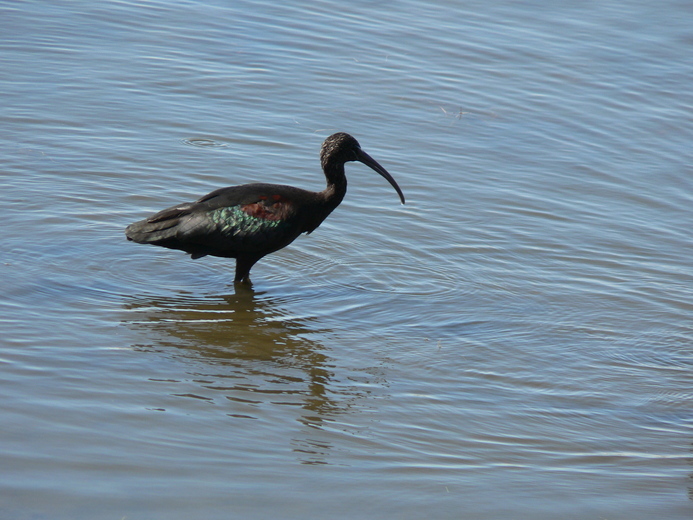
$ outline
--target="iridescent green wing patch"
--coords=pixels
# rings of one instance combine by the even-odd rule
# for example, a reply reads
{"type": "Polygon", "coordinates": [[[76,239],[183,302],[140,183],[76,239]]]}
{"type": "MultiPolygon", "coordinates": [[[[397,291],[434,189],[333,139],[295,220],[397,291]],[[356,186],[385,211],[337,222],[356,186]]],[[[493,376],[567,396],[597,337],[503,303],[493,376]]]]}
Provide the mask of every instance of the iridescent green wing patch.
{"type": "Polygon", "coordinates": [[[258,245],[265,244],[269,241],[275,241],[284,238],[291,240],[295,237],[295,224],[289,220],[269,219],[256,216],[247,213],[242,205],[215,209],[207,215],[215,225],[218,231],[227,238],[236,240],[248,245],[258,245]]]}

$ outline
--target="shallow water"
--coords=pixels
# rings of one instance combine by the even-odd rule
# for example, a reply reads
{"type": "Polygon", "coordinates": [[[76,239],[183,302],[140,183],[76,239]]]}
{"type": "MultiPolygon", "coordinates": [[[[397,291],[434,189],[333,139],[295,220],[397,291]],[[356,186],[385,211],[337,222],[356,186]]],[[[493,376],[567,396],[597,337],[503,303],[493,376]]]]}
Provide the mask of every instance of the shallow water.
{"type": "Polygon", "coordinates": [[[0,251],[1,445],[0,517],[17,519],[298,518],[690,518],[693,362],[692,171],[693,10],[686,2],[605,2],[574,7],[530,2],[341,4],[325,1],[311,4],[116,2],[1,2],[0,63],[3,230],[0,251]],[[348,131],[397,179],[408,200],[403,207],[389,184],[360,164],[348,165],[348,197],[319,229],[255,266],[252,287],[233,287],[233,262],[207,258],[193,261],[179,252],[127,243],[122,229],[135,219],[226,185],[263,180],[321,190],[318,150],[323,138],[335,131],[348,131]]]}

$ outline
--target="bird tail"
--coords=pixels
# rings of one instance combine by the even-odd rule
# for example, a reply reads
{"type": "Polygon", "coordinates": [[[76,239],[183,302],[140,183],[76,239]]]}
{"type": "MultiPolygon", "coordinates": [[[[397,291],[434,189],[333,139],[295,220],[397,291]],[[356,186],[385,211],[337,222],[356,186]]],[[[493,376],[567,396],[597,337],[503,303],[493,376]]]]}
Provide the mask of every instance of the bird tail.
{"type": "Polygon", "coordinates": [[[181,222],[181,217],[186,214],[185,208],[177,207],[165,210],[146,219],[133,223],[126,228],[125,233],[128,240],[138,243],[164,245],[171,240],[176,238],[181,222]]]}

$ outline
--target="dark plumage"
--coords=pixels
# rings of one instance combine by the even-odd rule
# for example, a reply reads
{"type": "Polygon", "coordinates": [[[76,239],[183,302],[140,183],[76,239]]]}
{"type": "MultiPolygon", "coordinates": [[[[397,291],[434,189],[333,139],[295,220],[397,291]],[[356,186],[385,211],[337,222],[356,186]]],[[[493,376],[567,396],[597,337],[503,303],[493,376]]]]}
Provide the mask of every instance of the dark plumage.
{"type": "Polygon", "coordinates": [[[235,277],[236,282],[248,280],[250,269],[259,259],[288,245],[302,233],[311,233],[340,204],[346,192],[347,184],[344,168],[346,162],[359,161],[369,166],[387,180],[394,187],[404,204],[404,197],[398,185],[386,170],[362,150],[356,139],[345,133],[336,133],[326,139],[322,146],[320,155],[322,167],[327,181],[326,189],[317,193],[289,186],[260,183],[233,186],[216,190],[194,202],[181,204],[164,210],[127,227],[125,231],[128,240],[182,250],[190,254],[193,260],[207,255],[237,259],[235,277]]]}

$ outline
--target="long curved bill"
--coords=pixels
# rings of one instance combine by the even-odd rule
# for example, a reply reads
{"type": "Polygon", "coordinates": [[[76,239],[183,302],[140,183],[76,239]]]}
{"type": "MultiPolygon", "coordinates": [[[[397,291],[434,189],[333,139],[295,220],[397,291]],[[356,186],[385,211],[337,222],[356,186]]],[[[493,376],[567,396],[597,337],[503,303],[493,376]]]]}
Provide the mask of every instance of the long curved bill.
{"type": "Polygon", "coordinates": [[[397,192],[403,205],[405,202],[405,198],[400,188],[392,176],[387,171],[387,170],[365,152],[360,149],[357,153],[357,160],[368,166],[387,180],[397,192]]]}

